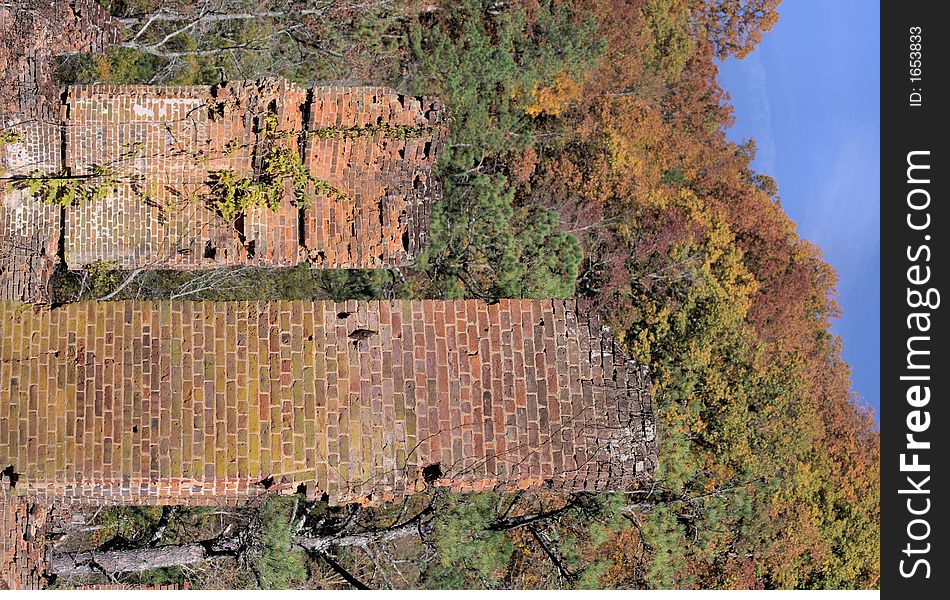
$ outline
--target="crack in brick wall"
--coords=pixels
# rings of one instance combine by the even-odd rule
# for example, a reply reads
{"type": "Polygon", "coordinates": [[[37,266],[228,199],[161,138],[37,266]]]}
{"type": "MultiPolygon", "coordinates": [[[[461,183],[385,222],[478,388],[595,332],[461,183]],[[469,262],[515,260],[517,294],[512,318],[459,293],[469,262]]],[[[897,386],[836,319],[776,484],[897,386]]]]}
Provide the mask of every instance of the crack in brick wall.
{"type": "Polygon", "coordinates": [[[265,490],[264,481],[291,492],[304,483],[311,495],[327,494],[331,502],[376,501],[406,496],[424,485],[423,469],[438,463],[441,475],[436,483],[462,491],[548,486],[560,490],[625,490],[649,480],[656,465],[656,433],[647,371],[625,357],[596,319],[574,301],[504,300],[491,305],[476,301],[286,302],[250,303],[128,302],[75,304],[53,310],[3,304],[0,313],[0,465],[11,465],[20,477],[13,493],[43,500],[61,498],[100,503],[233,503],[265,490]]]}

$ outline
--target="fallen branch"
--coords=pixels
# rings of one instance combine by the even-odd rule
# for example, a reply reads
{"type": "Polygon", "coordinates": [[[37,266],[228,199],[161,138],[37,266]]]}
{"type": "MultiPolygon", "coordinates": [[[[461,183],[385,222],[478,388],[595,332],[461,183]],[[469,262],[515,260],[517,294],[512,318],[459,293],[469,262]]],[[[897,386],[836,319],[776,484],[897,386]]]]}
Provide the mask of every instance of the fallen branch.
{"type": "Polygon", "coordinates": [[[237,545],[237,540],[232,538],[219,541],[150,548],[109,551],[94,551],[74,553],[54,553],[53,558],[48,567],[51,573],[63,578],[69,578],[100,573],[112,574],[126,572],[139,572],[151,569],[198,563],[221,556],[232,555],[237,545]]]}

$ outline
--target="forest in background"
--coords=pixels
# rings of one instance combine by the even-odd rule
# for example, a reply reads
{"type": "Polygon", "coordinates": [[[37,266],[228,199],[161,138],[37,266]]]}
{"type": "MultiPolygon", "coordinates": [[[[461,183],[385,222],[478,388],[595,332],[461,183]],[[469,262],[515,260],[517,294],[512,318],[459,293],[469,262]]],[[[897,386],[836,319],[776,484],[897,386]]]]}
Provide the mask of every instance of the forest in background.
{"type": "MultiPolygon", "coordinates": [[[[222,270],[220,285],[196,285],[190,279],[209,275],[160,272],[145,274],[115,297],[162,298],[192,287],[194,299],[591,297],[628,351],[652,369],[662,449],[653,487],[619,494],[488,493],[455,496],[434,488],[401,504],[373,508],[333,507],[299,498],[268,501],[226,518],[202,509],[108,509],[96,542],[118,547],[181,545],[197,537],[247,531],[242,551],[228,555],[247,569],[169,567],[131,576],[137,581],[189,580],[218,587],[226,571],[236,587],[326,586],[503,588],[574,587],[641,588],[877,588],[879,580],[879,434],[871,414],[850,391],[850,372],[829,325],[837,315],[834,272],[816,247],[800,237],[782,208],[777,182],[753,169],[754,141],[736,144],[726,138],[733,117],[728,97],[717,83],[717,60],[747,55],[778,19],[778,0],[465,0],[458,2],[362,2],[102,0],[125,25],[124,41],[102,56],[74,55],[63,58],[58,74],[64,83],[208,84],[278,74],[305,85],[324,82],[389,84],[400,91],[441,96],[449,112],[450,138],[437,170],[446,190],[433,215],[430,246],[415,268],[389,271],[222,270]]],[[[125,274],[100,264],[86,272],[58,275],[58,301],[107,296],[124,281],[125,274]]]]}

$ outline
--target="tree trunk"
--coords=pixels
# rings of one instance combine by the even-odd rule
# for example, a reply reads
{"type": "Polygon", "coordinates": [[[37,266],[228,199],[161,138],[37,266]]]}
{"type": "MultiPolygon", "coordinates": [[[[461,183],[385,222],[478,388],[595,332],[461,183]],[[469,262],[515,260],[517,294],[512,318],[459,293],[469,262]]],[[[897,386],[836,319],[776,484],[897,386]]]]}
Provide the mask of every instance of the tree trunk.
{"type": "MultiPolygon", "coordinates": [[[[102,573],[140,572],[148,569],[169,567],[197,563],[227,554],[233,555],[240,545],[236,537],[222,540],[163,547],[108,551],[93,551],[74,553],[55,553],[48,567],[51,574],[66,578],[102,573]]],[[[431,533],[433,524],[424,518],[432,512],[431,507],[424,510],[404,524],[392,528],[345,535],[333,535],[317,537],[295,537],[292,543],[304,550],[314,553],[323,553],[331,548],[344,547],[365,547],[371,544],[398,540],[431,533]]],[[[540,513],[499,520],[488,526],[488,530],[499,531],[532,525],[542,520],[558,516],[577,506],[576,500],[558,509],[540,513]]],[[[544,548],[551,555],[550,548],[544,548]]]]}
{"type": "Polygon", "coordinates": [[[67,578],[100,573],[138,572],[150,569],[197,563],[215,557],[213,549],[199,543],[193,543],[176,546],[110,551],[97,551],[74,553],[55,553],[48,569],[59,577],[67,578]]]}
{"type": "Polygon", "coordinates": [[[308,551],[321,552],[336,547],[366,546],[373,543],[385,542],[412,537],[420,533],[425,534],[431,532],[431,525],[413,520],[401,526],[395,528],[336,537],[300,538],[296,540],[298,546],[308,551]]]}
{"type": "MultiPolygon", "coordinates": [[[[226,539],[221,541],[148,548],[110,551],[93,551],[74,553],[55,553],[48,568],[51,573],[63,578],[102,573],[140,572],[148,569],[169,567],[196,563],[234,552],[238,546],[237,539],[226,539]]],[[[336,547],[365,546],[369,544],[407,538],[420,533],[429,533],[431,526],[414,520],[396,528],[349,535],[317,537],[301,537],[294,540],[297,546],[305,550],[318,553],[336,547]]]]}

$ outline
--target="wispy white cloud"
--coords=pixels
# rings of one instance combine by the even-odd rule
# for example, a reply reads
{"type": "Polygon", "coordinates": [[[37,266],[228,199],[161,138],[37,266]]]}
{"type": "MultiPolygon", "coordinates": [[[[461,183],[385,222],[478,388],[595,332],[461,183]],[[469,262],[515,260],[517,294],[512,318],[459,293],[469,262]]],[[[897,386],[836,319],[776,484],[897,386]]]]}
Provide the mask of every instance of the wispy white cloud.
{"type": "Polygon", "coordinates": [[[740,71],[742,75],[746,89],[745,99],[749,110],[743,117],[752,122],[746,122],[746,128],[755,132],[755,138],[758,149],[756,163],[756,168],[762,172],[774,176],[776,172],[776,144],[772,128],[772,109],[768,91],[768,78],[758,49],[739,62],[740,71]]]}
{"type": "Polygon", "coordinates": [[[817,183],[812,201],[800,203],[805,212],[799,221],[799,231],[805,237],[819,244],[829,261],[841,274],[843,285],[848,285],[851,278],[859,279],[878,268],[876,254],[879,243],[879,230],[880,222],[877,153],[878,147],[872,131],[855,128],[837,140],[834,161],[822,172],[813,174],[817,183]]]}

